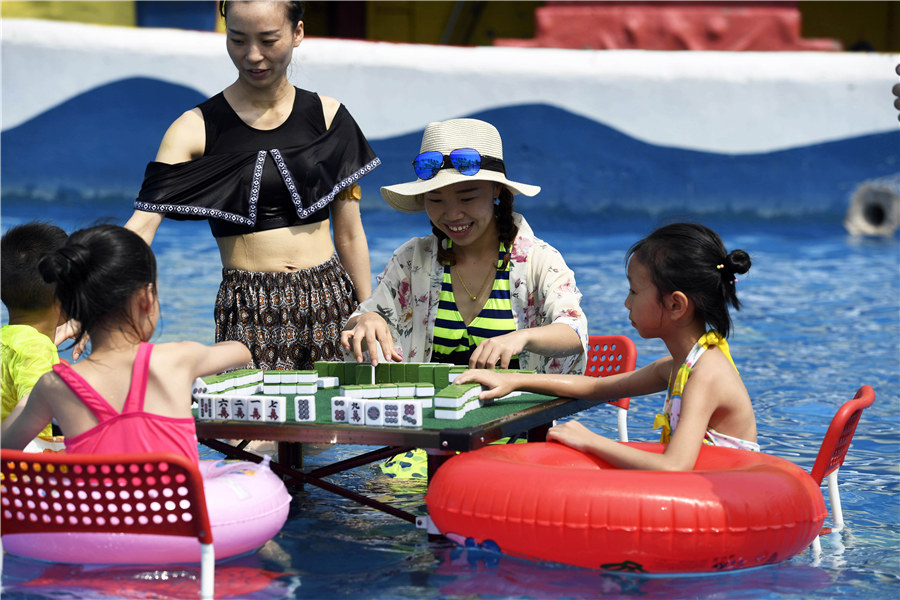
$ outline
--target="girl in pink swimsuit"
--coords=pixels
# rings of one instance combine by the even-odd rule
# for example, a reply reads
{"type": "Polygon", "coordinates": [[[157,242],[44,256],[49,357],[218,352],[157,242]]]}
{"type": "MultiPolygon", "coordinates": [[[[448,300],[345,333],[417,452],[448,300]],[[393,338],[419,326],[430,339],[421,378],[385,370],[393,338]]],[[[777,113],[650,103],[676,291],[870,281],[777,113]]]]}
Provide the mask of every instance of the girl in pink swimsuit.
{"type": "Polygon", "coordinates": [[[74,365],[60,364],[39,379],[23,411],[3,422],[2,447],[22,449],[52,417],[64,432],[67,453],[115,453],[173,451],[198,461],[196,432],[191,411],[191,385],[198,377],[241,366],[251,359],[249,351],[241,342],[223,342],[210,346],[188,341],[152,345],[147,342],[154,332],[159,318],[156,265],[151,249],[138,235],[120,226],[103,225],[74,232],[63,248],[43,258],[39,266],[43,278],[54,284],[65,315],[81,324],[76,343],[86,335],[90,336],[92,352],[74,365]]]}
{"type": "Polygon", "coordinates": [[[592,432],[575,420],[551,427],[546,438],[594,454],[619,467],[649,470],[692,470],[703,443],[758,450],[756,424],[751,400],[731,359],[726,341],[731,327],[729,305],[739,310],[735,275],[748,272],[752,261],[744,250],[727,252],[718,234],[700,224],[678,223],[660,228],[631,247],[627,254],[629,293],[625,302],[633,326],[642,338],[662,338],[671,354],[635,371],[598,378],[574,375],[501,374],[489,371],[469,371],[457,377],[455,383],[478,382],[488,389],[480,394],[483,400],[501,397],[517,389],[565,397],[604,400],[668,391],[666,404],[655,425],[663,429],[662,441],[668,443],[664,453],[658,454],[627,446],[592,432]]]}

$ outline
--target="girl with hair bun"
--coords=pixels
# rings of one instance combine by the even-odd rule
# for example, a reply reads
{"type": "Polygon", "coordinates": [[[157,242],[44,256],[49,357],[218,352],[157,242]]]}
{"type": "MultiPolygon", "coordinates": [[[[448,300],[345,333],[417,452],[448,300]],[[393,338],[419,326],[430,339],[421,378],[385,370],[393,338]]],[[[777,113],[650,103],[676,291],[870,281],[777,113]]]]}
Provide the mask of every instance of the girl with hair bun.
{"type": "Polygon", "coordinates": [[[758,451],[756,424],[751,400],[732,360],[726,339],[731,330],[729,307],[741,308],[736,292],[736,275],[748,272],[752,261],[744,250],[727,251],[717,233],[699,224],[677,223],[660,228],[631,247],[626,256],[629,290],[625,303],[633,326],[642,338],[662,338],[671,354],[635,371],[598,378],[575,375],[543,375],[509,374],[475,370],[459,375],[454,383],[478,382],[487,388],[480,396],[484,400],[501,397],[516,389],[554,395],[605,401],[625,397],[668,391],[663,411],[657,415],[654,426],[662,429],[661,441],[668,446],[662,455],[629,447],[592,432],[575,420],[551,427],[546,438],[598,456],[620,468],[651,470],[691,470],[695,464],[702,443],[758,451]]]}
{"type": "Polygon", "coordinates": [[[196,431],[191,411],[190,390],[195,378],[244,365],[250,358],[249,350],[240,342],[230,341],[208,346],[190,341],[155,344],[147,343],[155,331],[159,317],[156,260],[148,245],[135,232],[113,225],[102,225],[74,232],[63,247],[43,258],[38,266],[44,280],[55,285],[63,312],[82,325],[75,342],[89,334],[93,351],[74,365],[58,364],[38,380],[22,412],[3,421],[2,447],[21,449],[52,419],[56,419],[65,436],[67,453],[115,453],[173,451],[198,461],[196,431]]]}

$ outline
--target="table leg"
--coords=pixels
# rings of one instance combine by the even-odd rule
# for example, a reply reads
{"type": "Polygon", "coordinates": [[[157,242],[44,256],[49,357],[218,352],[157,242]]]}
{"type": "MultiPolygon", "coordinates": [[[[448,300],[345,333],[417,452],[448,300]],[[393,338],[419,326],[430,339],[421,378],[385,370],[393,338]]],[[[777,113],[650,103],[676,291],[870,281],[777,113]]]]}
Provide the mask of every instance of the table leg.
{"type": "Polygon", "coordinates": [[[457,453],[454,451],[449,451],[433,449],[426,449],[427,459],[427,469],[428,481],[430,482],[432,478],[440,466],[457,453]]]}
{"type": "Polygon", "coordinates": [[[534,428],[527,431],[527,442],[542,442],[546,441],[546,435],[549,429],[552,425],[552,423],[547,423],[534,428]]]}
{"type": "Polygon", "coordinates": [[[303,467],[303,452],[302,443],[298,442],[278,442],[277,447],[277,455],[279,463],[290,468],[299,469],[303,467]]]}

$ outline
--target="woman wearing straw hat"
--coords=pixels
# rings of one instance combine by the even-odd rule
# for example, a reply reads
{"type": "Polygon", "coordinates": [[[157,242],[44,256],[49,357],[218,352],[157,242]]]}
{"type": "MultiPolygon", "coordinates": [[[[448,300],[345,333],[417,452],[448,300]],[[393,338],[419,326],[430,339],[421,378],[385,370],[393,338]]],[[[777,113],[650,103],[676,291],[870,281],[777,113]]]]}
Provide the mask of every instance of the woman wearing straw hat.
{"type": "MultiPolygon", "coordinates": [[[[557,250],[536,237],[523,217],[513,212],[513,194],[537,195],[541,188],[507,179],[500,134],[491,124],[473,119],[455,119],[427,125],[419,154],[413,162],[417,177],[416,181],[381,188],[383,197],[393,208],[405,212],[425,211],[431,221],[432,235],[411,239],[397,250],[380,276],[374,294],[357,308],[345,326],[341,340],[346,352],[362,362],[365,348],[377,348],[391,361],[448,362],[475,367],[519,368],[558,373],[584,373],[587,326],[574,276],[557,250]]],[[[377,363],[377,352],[371,352],[371,361],[377,363]]]]}

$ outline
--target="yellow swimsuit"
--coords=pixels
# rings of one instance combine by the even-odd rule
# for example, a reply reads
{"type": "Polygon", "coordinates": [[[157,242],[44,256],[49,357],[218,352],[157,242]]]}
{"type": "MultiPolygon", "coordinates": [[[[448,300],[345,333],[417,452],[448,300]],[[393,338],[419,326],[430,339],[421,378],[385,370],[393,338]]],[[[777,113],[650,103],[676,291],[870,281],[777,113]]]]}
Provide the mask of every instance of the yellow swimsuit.
{"type": "MultiPolygon", "coordinates": [[[[702,336],[692,349],[670,383],[667,396],[662,413],[656,415],[654,423],[654,429],[661,428],[661,443],[668,443],[672,433],[676,427],[680,418],[680,414],[683,390],[687,382],[691,369],[705,351],[709,348],[715,346],[720,349],[734,366],[729,350],[727,342],[718,332],[711,330],[702,336]]],[[[710,445],[743,449],[753,451],[759,451],[761,447],[757,443],[744,440],[718,432],[711,428],[707,428],[703,443],[710,445]]]]}

